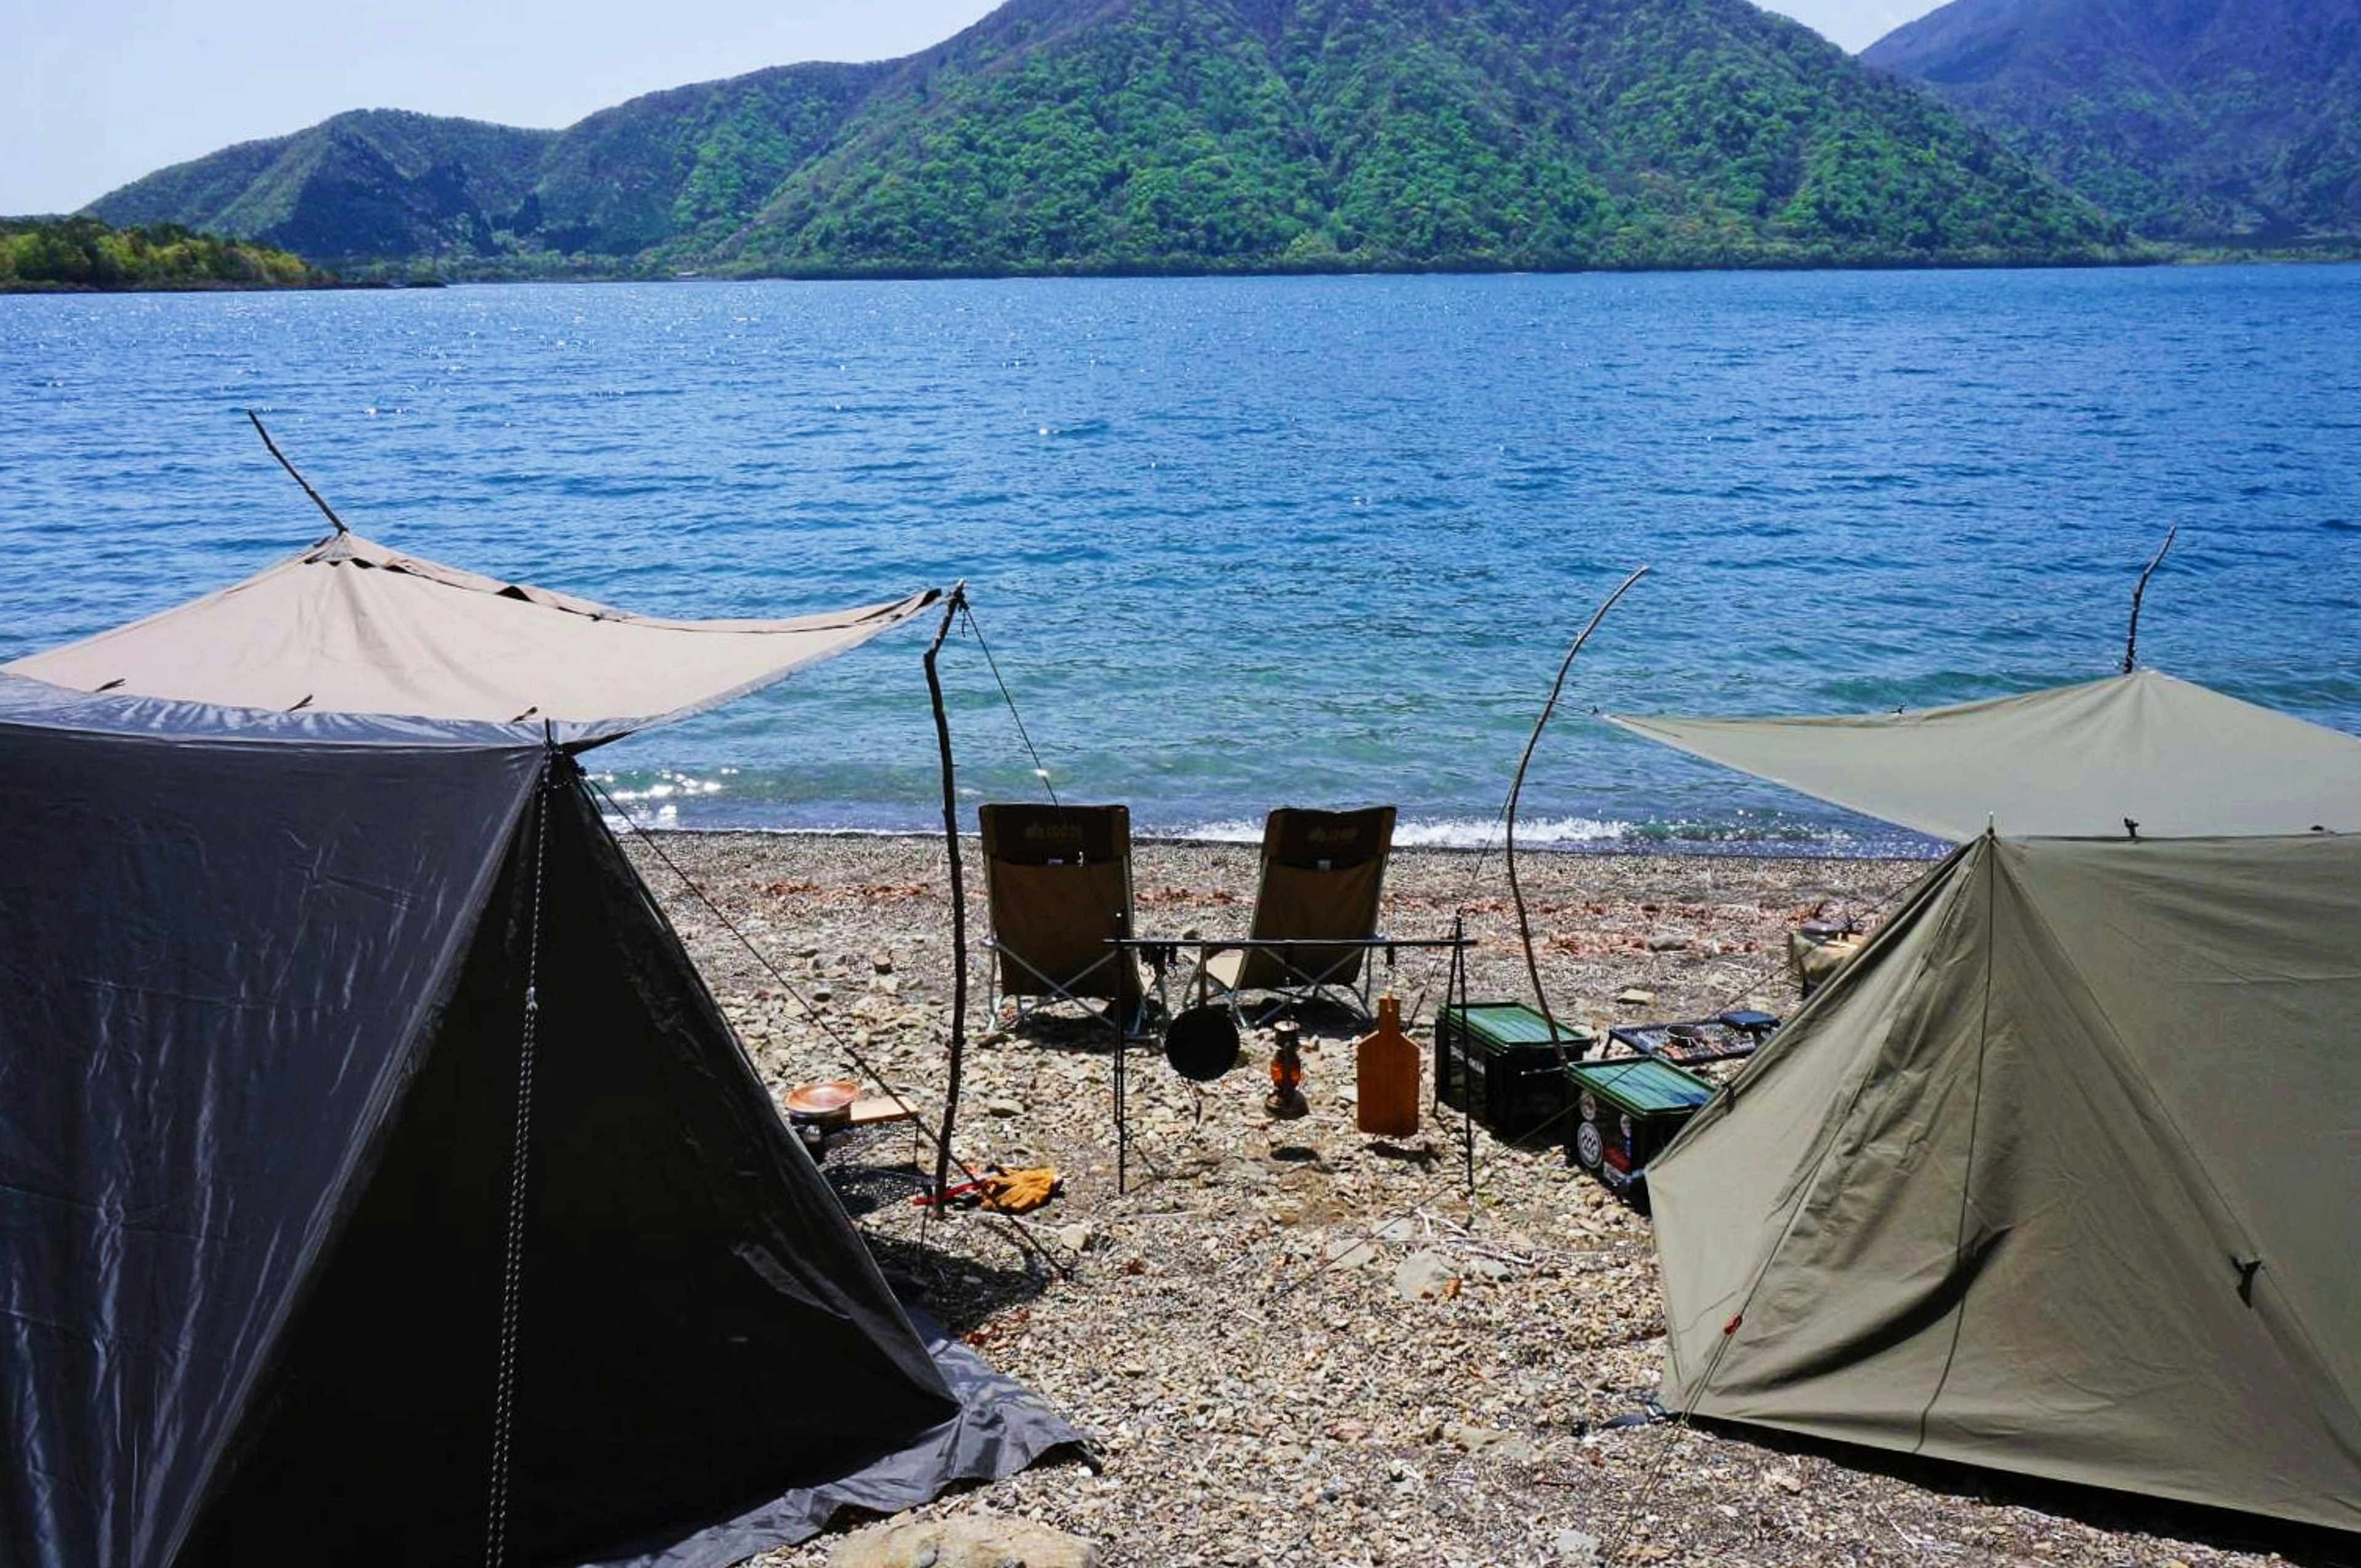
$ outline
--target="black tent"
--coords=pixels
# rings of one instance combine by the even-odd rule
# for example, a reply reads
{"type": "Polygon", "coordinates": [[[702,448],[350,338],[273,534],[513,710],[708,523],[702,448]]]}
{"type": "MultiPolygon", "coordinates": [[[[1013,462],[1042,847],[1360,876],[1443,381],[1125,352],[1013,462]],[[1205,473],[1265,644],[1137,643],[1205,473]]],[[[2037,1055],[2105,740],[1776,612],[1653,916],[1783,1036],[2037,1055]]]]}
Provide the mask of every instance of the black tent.
{"type": "Polygon", "coordinates": [[[0,1562],[27,1565],[269,1563],[327,1552],[357,1564],[484,1561],[489,1519],[502,1518],[510,1563],[719,1563],[813,1533],[840,1504],[892,1512],[960,1480],[1004,1475],[1078,1434],[968,1351],[920,1336],[752,1071],[672,931],[593,808],[573,760],[516,724],[248,709],[75,691],[0,674],[0,1380],[9,1440],[0,1451],[0,1562]],[[511,1166],[522,1157],[523,1202],[511,1234],[511,1166]]]}

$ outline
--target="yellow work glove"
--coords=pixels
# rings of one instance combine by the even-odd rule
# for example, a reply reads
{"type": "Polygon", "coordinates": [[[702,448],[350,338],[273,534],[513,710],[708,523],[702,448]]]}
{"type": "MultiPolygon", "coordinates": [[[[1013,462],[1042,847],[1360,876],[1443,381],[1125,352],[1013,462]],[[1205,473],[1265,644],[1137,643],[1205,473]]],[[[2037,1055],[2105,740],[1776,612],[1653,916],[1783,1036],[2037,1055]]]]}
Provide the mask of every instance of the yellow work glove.
{"type": "Polygon", "coordinates": [[[1008,1213],[1025,1213],[1041,1206],[1056,1194],[1060,1182],[1057,1172],[1051,1168],[1045,1167],[988,1173],[980,1178],[982,1191],[981,1205],[987,1209],[1008,1213]]]}

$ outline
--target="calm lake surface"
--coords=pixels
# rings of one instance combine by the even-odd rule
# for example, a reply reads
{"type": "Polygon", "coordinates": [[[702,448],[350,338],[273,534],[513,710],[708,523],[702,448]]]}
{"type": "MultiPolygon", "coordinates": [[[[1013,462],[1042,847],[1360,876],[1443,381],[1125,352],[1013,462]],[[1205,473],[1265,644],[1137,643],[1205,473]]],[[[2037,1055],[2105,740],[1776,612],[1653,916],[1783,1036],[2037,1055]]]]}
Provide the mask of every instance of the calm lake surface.
{"type": "MultiPolygon", "coordinates": [[[[324,294],[0,298],[0,659],[86,634],[235,580],[306,545],[324,527],[244,423],[249,405],[355,528],[392,546],[669,616],[796,614],[966,578],[982,630],[1061,795],[1131,802],[1139,830],[1252,835],[1269,805],[1400,802],[1406,842],[1483,842],[1566,641],[1626,570],[1654,566],[1583,653],[1526,789],[1527,836],[1571,844],[1893,852],[1923,843],[1628,738],[1587,711],[1798,712],[1927,706],[2113,674],[2134,578],[2172,523],[2181,536],[2147,596],[2142,662],[2337,727],[2361,731],[2361,267],[2042,272],[519,286],[324,294]]],[[[917,626],[720,711],[596,754],[634,811],[683,826],[924,828],[939,811],[917,626]]],[[[1031,762],[975,641],[957,636],[945,654],[965,799],[1038,795],[1031,762]]]]}

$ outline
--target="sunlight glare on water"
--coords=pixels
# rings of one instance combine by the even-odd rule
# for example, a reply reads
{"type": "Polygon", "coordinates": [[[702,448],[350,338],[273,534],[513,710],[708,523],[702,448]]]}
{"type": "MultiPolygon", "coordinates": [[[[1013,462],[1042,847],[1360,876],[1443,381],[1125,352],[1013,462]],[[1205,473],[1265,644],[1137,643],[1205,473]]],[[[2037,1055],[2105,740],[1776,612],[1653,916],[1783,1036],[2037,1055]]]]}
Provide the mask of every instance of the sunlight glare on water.
{"type": "MultiPolygon", "coordinates": [[[[2143,662],[2327,723],[2361,730],[2361,268],[2285,267],[2044,272],[521,286],[412,291],[0,298],[0,656],[15,657],[216,588],[304,545],[321,522],[245,426],[248,405],[357,529],[396,547],[662,615],[773,616],[882,599],[964,576],[983,630],[1061,795],[1130,802],[1138,830],[1251,838],[1268,806],[1399,802],[1405,843],[1485,843],[1566,639],[1631,565],[1654,565],[1584,653],[1526,789],[1523,839],[1572,844],[1877,852],[1914,840],[1645,744],[1587,711],[1798,712],[1927,706],[2113,674],[2132,578],[2173,522],[2181,539],[2149,593],[2143,662]]],[[[613,791],[684,826],[925,828],[939,809],[917,627],[758,696],[595,755],[613,791]]],[[[961,632],[945,652],[965,803],[1040,791],[982,651],[961,632]]]]}

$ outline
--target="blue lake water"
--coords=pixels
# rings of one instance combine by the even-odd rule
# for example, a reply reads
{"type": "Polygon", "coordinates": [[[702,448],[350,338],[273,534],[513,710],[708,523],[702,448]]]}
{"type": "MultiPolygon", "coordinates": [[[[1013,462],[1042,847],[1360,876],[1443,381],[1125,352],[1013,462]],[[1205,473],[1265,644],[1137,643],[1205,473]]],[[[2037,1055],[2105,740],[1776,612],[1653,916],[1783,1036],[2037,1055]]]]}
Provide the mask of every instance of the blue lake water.
{"type": "MultiPolygon", "coordinates": [[[[2333,725],[2361,731],[2361,268],[2286,267],[2127,271],[521,286],[321,294],[0,298],[0,659],[89,633],[240,577],[308,543],[321,524],[243,422],[251,405],[352,525],[393,546],[670,616],[794,614],[966,578],[983,631],[1061,794],[1130,802],[1141,831],[1250,834],[1269,805],[1400,802],[1407,841],[1484,840],[1566,640],[1624,571],[1654,566],[1584,652],[1526,789],[1527,835],[1568,843],[1887,851],[1907,838],[1656,749],[1590,718],[1587,710],[1794,712],[1925,706],[2112,674],[2132,582],[2171,523],[2181,537],[2148,593],[2142,662],[2333,725]]],[[[619,792],[680,826],[926,827],[939,811],[918,628],[907,628],[767,693],[598,754],[619,792]]],[[[946,652],[964,796],[1033,795],[1032,763],[973,641],[946,652]]]]}

